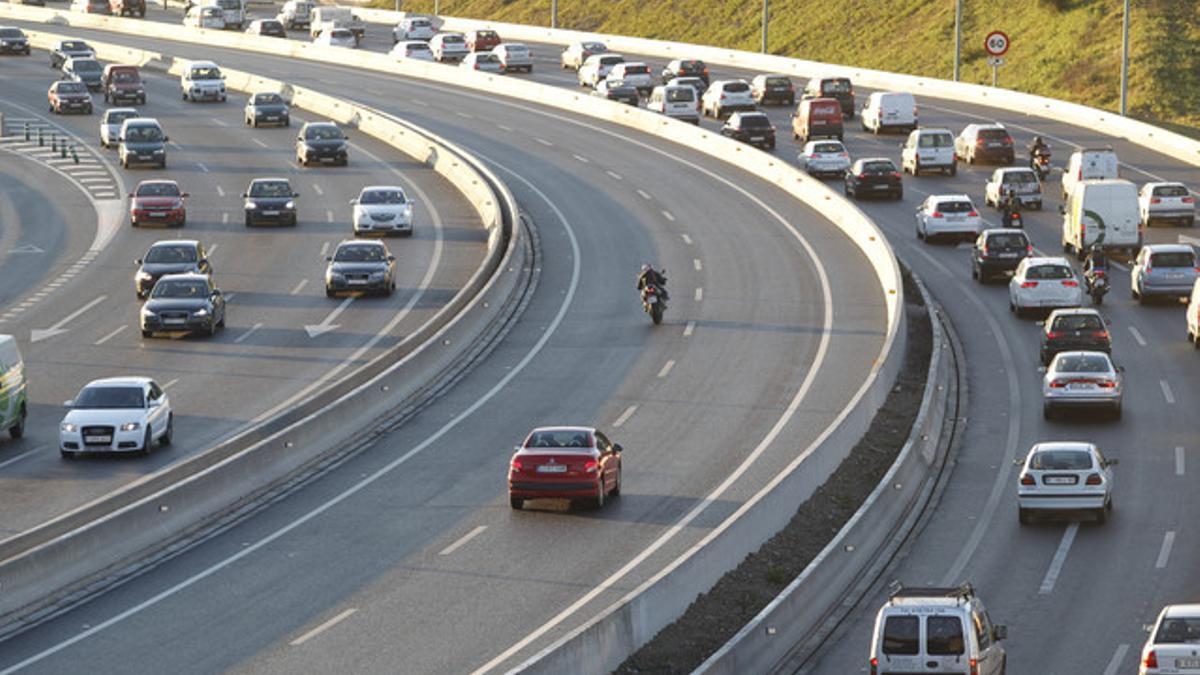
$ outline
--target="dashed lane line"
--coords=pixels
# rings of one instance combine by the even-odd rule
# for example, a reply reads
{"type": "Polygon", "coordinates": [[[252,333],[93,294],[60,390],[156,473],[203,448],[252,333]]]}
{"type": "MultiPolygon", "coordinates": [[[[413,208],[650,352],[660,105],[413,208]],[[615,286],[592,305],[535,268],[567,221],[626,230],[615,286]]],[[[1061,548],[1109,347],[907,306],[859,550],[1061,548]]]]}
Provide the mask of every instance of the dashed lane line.
{"type": "Polygon", "coordinates": [[[1181,476],[1185,475],[1185,452],[1183,446],[1175,446],[1175,472],[1177,476],[1181,476]]]}
{"type": "Polygon", "coordinates": [[[658,379],[665,378],[670,372],[673,368],[675,364],[675,360],[672,359],[667,361],[657,374],[658,379]]]}
{"type": "Polygon", "coordinates": [[[1104,671],[1102,675],[1117,675],[1130,647],[1128,643],[1122,643],[1117,648],[1113,656],[1104,671]]]}
{"type": "Polygon", "coordinates": [[[683,331],[683,337],[689,337],[693,334],[695,327],[695,321],[688,321],[683,331]]]}
{"type": "Polygon", "coordinates": [[[618,428],[624,425],[633,415],[636,411],[638,407],[637,405],[629,405],[613,423],[613,428],[618,428]]]}
{"type": "Polygon", "coordinates": [[[1129,325],[1128,329],[1140,347],[1147,347],[1147,342],[1138,329],[1134,325],[1129,325]]]}
{"type": "Polygon", "coordinates": [[[1172,550],[1176,535],[1175,531],[1166,531],[1156,563],[1156,569],[1164,569],[1168,563],[1170,554],[1172,550]]]}
{"type": "Polygon", "coordinates": [[[288,643],[292,646],[297,647],[302,645],[309,640],[348,618],[359,610],[356,608],[349,608],[288,643]]]}
{"type": "Polygon", "coordinates": [[[1053,558],[1039,589],[1039,595],[1045,595],[1051,593],[1065,563],[1068,554],[1079,528],[1079,522],[1072,522],[1064,532],[1058,548],[1053,558]]]}
{"type": "Polygon", "coordinates": [[[1164,379],[1160,380],[1161,389],[1167,404],[1175,404],[1175,398],[1168,382],[1164,379]]]}
{"type": "Polygon", "coordinates": [[[487,529],[487,526],[480,525],[474,528],[469,532],[451,544],[440,551],[438,555],[443,556],[447,556],[453,553],[487,529]]]}

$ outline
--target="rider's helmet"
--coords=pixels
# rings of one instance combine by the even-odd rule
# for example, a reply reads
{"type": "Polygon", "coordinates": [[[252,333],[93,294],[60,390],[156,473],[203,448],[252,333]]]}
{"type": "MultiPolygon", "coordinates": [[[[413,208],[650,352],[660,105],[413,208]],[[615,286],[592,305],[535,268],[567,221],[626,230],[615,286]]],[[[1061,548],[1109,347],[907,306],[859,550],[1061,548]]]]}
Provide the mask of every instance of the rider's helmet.
{"type": "Polygon", "coordinates": [[[1033,139],[1033,144],[1038,146],[1043,145],[1043,141],[1041,136],[1035,136],[1034,141],[1033,139]]]}
{"type": "Polygon", "coordinates": [[[643,263],[640,268],[640,272],[644,274],[652,269],[651,265],[647,263],[643,263]]]}

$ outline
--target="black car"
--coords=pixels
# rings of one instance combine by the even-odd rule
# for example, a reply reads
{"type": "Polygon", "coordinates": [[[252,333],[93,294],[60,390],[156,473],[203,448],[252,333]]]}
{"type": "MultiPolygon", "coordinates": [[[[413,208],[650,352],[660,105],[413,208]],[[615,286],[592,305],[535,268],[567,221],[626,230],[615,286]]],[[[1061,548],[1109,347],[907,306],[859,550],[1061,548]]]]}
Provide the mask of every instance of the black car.
{"type": "Polygon", "coordinates": [[[1054,310],[1042,324],[1040,355],[1042,365],[1048,365],[1059,352],[1084,350],[1089,351],[1099,351],[1111,354],[1111,339],[1105,320],[1094,308],[1073,308],[1054,310]]]}
{"type": "Polygon", "coordinates": [[[70,80],[84,83],[90,91],[100,91],[102,87],[103,66],[95,58],[85,57],[78,57],[66,60],[62,70],[65,78],[70,80]]]}
{"type": "Polygon", "coordinates": [[[702,78],[691,76],[686,76],[684,77],[676,78],[669,83],[680,85],[692,86],[695,90],[697,95],[697,101],[707,89],[707,82],[702,78]]]}
{"type": "Polygon", "coordinates": [[[200,274],[211,277],[212,269],[203,246],[197,240],[165,240],[154,243],[143,258],[134,261],[138,268],[135,278],[135,292],[138,299],[142,299],[149,295],[158,280],[167,274],[200,274]]]}
{"type": "Polygon", "coordinates": [[[302,166],[307,166],[310,162],[338,164],[344,166],[348,164],[348,139],[338,126],[332,122],[309,122],[304,125],[297,137],[296,148],[296,160],[302,166]]]}
{"type": "Polygon", "coordinates": [[[52,68],[61,70],[64,63],[71,58],[95,58],[94,50],[85,42],[81,40],[65,40],[59,42],[50,55],[50,64],[52,68]]]}
{"type": "Polygon", "coordinates": [[[163,276],[155,285],[149,299],[142,307],[139,320],[143,337],[151,337],[155,332],[166,331],[200,332],[212,337],[219,328],[225,327],[225,300],[209,276],[198,274],[176,274],[163,276]]]}
{"type": "Polygon", "coordinates": [[[1021,261],[1032,254],[1032,246],[1024,231],[1016,229],[987,229],[980,233],[975,242],[972,253],[972,277],[982,284],[997,276],[1006,276],[1014,271],[1021,261]]]}
{"type": "Polygon", "coordinates": [[[245,124],[256,127],[266,124],[272,124],[282,126],[290,126],[290,112],[289,107],[281,95],[277,93],[257,93],[249,97],[244,111],[245,124]]]}
{"type": "Polygon", "coordinates": [[[247,33],[263,36],[280,37],[286,37],[286,31],[282,22],[274,19],[263,19],[252,23],[251,28],[247,30],[247,33]]]}
{"type": "Polygon", "coordinates": [[[677,77],[696,77],[702,80],[707,88],[709,81],[709,71],[706,65],[703,61],[695,59],[678,59],[670,62],[661,73],[662,83],[667,84],[673,79],[677,77]]]}
{"type": "Polygon", "coordinates": [[[900,172],[890,158],[866,158],[857,160],[845,173],[844,182],[845,195],[857,198],[874,195],[888,195],[897,200],[903,199],[903,189],[900,172]]]}
{"type": "Polygon", "coordinates": [[[795,106],[795,88],[788,76],[778,75],[761,75],[755,77],[752,83],[752,95],[758,105],[768,105],[775,104],[795,106]]]}
{"type": "Polygon", "coordinates": [[[600,82],[593,91],[591,95],[605,98],[635,106],[639,106],[640,100],[640,95],[638,89],[624,80],[615,80],[607,79],[600,82]]]}
{"type": "Polygon", "coordinates": [[[294,226],[298,223],[294,200],[300,193],[294,192],[287,178],[258,178],[251,181],[248,191],[243,193],[245,217],[245,225],[248,227],[260,224],[268,224],[294,226]]]}
{"type": "Polygon", "coordinates": [[[339,243],[333,255],[326,258],[328,262],[325,278],[326,296],[332,297],[341,291],[352,291],[373,292],[385,295],[391,295],[395,288],[395,257],[390,254],[383,243],[376,241],[347,240],[339,243]]]}
{"type": "Polygon", "coordinates": [[[720,134],[757,147],[774,150],[775,146],[775,128],[765,113],[757,112],[739,112],[731,115],[721,130],[720,134]]]}
{"type": "Polygon", "coordinates": [[[31,53],[30,46],[27,38],[21,29],[13,27],[0,27],[0,53],[23,54],[27,56],[31,53]]]}

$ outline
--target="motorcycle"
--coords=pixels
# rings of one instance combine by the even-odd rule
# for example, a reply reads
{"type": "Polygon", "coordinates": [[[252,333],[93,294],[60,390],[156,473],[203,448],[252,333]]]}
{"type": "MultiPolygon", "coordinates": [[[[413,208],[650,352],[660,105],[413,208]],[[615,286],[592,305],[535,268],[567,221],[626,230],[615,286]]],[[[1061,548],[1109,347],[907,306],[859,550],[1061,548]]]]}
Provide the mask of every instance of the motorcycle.
{"type": "Polygon", "coordinates": [[[1106,274],[1102,273],[1090,274],[1085,276],[1088,292],[1094,305],[1102,305],[1104,295],[1108,294],[1109,288],[1109,281],[1106,274]]]}
{"type": "Polygon", "coordinates": [[[1031,167],[1036,173],[1040,181],[1045,181],[1051,172],[1051,168],[1050,160],[1051,156],[1049,152],[1042,152],[1036,154],[1031,160],[1031,167]]]}
{"type": "Polygon", "coordinates": [[[1003,226],[1007,228],[1023,228],[1023,222],[1021,214],[1019,210],[1008,208],[1006,208],[1002,218],[1003,226]]]}
{"type": "Polygon", "coordinates": [[[666,303],[661,290],[655,284],[647,284],[642,291],[642,296],[643,310],[650,315],[654,324],[657,325],[661,323],[664,311],[666,310],[666,303]]]}

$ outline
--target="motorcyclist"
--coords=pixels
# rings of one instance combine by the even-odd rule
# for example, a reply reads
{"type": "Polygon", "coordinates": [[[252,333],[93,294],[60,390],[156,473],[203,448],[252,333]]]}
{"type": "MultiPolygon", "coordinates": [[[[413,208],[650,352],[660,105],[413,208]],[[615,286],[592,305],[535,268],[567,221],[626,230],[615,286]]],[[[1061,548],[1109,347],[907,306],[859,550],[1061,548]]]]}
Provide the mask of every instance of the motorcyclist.
{"type": "Polygon", "coordinates": [[[1002,202],[1003,214],[1002,218],[1004,227],[1014,227],[1016,223],[1020,218],[1021,200],[1017,195],[1015,187],[1011,187],[1006,190],[1004,202],[1002,202]]]}
{"type": "Polygon", "coordinates": [[[1035,136],[1032,142],[1029,146],[1029,156],[1030,166],[1035,168],[1038,156],[1043,154],[1048,156],[1050,153],[1050,149],[1049,145],[1045,143],[1041,136],[1035,136]]]}
{"type": "Polygon", "coordinates": [[[1108,267],[1106,255],[1101,245],[1097,244],[1093,244],[1089,250],[1083,268],[1084,277],[1088,281],[1089,289],[1096,278],[1102,276],[1106,276],[1108,267]]]}
{"type": "Polygon", "coordinates": [[[666,288],[667,277],[665,275],[665,270],[661,271],[655,269],[647,263],[642,265],[637,280],[637,288],[641,294],[647,286],[652,285],[657,287],[664,302],[669,298],[666,288]]]}

